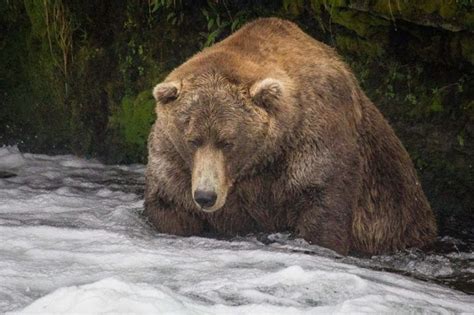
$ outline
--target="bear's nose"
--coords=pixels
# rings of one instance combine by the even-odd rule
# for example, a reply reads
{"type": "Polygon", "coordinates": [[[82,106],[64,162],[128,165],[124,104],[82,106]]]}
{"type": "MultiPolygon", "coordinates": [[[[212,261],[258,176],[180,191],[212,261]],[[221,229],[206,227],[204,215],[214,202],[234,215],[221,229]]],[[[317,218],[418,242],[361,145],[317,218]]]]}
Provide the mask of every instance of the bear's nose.
{"type": "Polygon", "coordinates": [[[215,203],[217,198],[217,194],[215,192],[211,191],[196,190],[194,193],[194,198],[197,203],[203,208],[208,208],[212,207],[215,203]]]}

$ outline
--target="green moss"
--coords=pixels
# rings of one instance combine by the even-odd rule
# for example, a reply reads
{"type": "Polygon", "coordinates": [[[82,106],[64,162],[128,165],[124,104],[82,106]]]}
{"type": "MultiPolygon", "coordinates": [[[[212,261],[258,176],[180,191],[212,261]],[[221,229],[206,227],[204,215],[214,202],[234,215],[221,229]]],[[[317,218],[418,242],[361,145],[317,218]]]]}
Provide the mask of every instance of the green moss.
{"type": "Polygon", "coordinates": [[[297,16],[303,12],[304,4],[304,0],[283,0],[282,6],[283,4],[283,9],[288,12],[293,16],[297,16]]]}
{"type": "Polygon", "coordinates": [[[393,20],[397,19],[401,19],[413,22],[422,25],[428,25],[435,26],[449,30],[472,30],[473,26],[472,7],[472,0],[463,1],[457,0],[422,0],[418,1],[394,0],[389,1],[385,0],[377,0],[373,3],[363,2],[366,11],[384,16],[393,20]]]}
{"type": "Polygon", "coordinates": [[[146,156],[147,147],[146,147],[148,135],[155,118],[154,110],[155,102],[150,91],[148,90],[142,92],[135,97],[127,96],[122,99],[119,110],[110,117],[111,128],[118,130],[122,138],[122,142],[126,153],[126,158],[135,161],[143,161],[146,156]]]}
{"type": "MultiPolygon", "coordinates": [[[[445,3],[441,4],[442,1],[435,0],[437,1],[430,0],[423,0],[421,1],[417,1],[412,3],[411,5],[416,8],[422,12],[426,14],[432,14],[439,10],[440,6],[441,5],[446,7],[447,1],[444,1],[445,3]]],[[[406,11],[410,6],[406,5],[404,7],[406,11]]],[[[448,8],[444,8],[445,12],[450,10],[448,8]]],[[[452,4],[455,1],[450,1],[448,2],[452,4]]]]}
{"type": "Polygon", "coordinates": [[[470,34],[466,34],[460,38],[461,53],[463,58],[473,65],[474,65],[474,35],[470,34]]]}
{"type": "Polygon", "coordinates": [[[384,51],[383,46],[379,43],[372,41],[370,41],[352,36],[339,34],[335,38],[337,48],[342,51],[361,56],[379,57],[383,55],[384,51]]]}
{"type": "Polygon", "coordinates": [[[461,106],[463,112],[466,116],[467,117],[472,121],[474,121],[474,100],[470,100],[472,101],[466,101],[466,103],[461,106]]]}
{"type": "Polygon", "coordinates": [[[348,1],[346,0],[321,0],[319,1],[323,2],[326,7],[330,7],[333,8],[346,6],[348,3],[348,1]]]}
{"type": "Polygon", "coordinates": [[[24,3],[26,11],[31,23],[31,31],[33,35],[41,38],[45,36],[47,31],[46,28],[45,17],[44,17],[46,2],[30,0],[25,0],[24,3]]]}
{"type": "Polygon", "coordinates": [[[466,29],[472,32],[474,29],[474,12],[471,11],[471,12],[468,11],[465,15],[464,20],[465,18],[465,22],[466,29]]]}
{"type": "MultiPolygon", "coordinates": [[[[439,9],[438,11],[440,16],[446,19],[449,19],[455,17],[457,12],[459,12],[458,9],[458,5],[456,1],[449,0],[445,0],[443,1],[439,1],[440,5],[439,9]]],[[[433,2],[435,1],[430,1],[433,2]]]]}
{"type": "Polygon", "coordinates": [[[382,18],[379,18],[366,13],[348,10],[334,10],[331,14],[331,18],[333,22],[343,26],[350,30],[355,31],[360,37],[368,38],[377,33],[387,32],[387,29],[382,28],[389,26],[390,22],[382,18]]]}

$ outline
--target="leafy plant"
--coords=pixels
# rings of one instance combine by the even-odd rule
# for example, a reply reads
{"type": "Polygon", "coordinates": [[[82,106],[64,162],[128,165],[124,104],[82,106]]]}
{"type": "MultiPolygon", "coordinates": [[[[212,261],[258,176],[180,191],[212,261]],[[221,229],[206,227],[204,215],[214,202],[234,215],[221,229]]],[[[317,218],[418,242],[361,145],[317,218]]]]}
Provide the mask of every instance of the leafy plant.
{"type": "Polygon", "coordinates": [[[230,10],[225,0],[220,3],[211,1],[207,1],[207,6],[201,9],[201,13],[205,19],[207,28],[207,32],[201,32],[200,34],[205,40],[201,47],[208,47],[215,43],[218,38],[223,34],[233,32],[242,26],[247,20],[247,12],[243,10],[237,11],[234,15],[230,10]]]}

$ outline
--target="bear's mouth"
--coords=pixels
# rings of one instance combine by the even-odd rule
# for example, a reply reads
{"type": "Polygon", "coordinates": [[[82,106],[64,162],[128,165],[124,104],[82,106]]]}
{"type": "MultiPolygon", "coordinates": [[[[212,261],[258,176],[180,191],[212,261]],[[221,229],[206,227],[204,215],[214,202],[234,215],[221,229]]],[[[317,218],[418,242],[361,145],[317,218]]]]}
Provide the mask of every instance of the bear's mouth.
{"type": "Polygon", "coordinates": [[[200,210],[207,213],[213,213],[218,211],[219,210],[220,210],[220,208],[218,209],[209,209],[200,207],[200,210]]]}

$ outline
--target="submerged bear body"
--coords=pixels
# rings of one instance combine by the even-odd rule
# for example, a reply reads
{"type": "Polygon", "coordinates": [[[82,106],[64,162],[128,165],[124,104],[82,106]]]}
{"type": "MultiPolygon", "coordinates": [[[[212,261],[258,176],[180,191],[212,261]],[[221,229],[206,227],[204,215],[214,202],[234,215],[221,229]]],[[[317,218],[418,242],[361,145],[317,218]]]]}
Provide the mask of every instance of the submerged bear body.
{"type": "Polygon", "coordinates": [[[410,158],[390,126],[360,88],[351,71],[331,48],[309,37],[291,22],[270,18],[252,22],[221,42],[197,54],[172,72],[153,92],[157,102],[157,120],[149,136],[149,160],[146,173],[145,214],[160,232],[181,235],[198,235],[211,232],[226,235],[243,235],[250,232],[267,232],[290,231],[312,243],[346,254],[350,251],[369,254],[385,253],[413,246],[422,246],[432,241],[436,235],[436,225],[432,211],[422,190],[410,158]]]}

